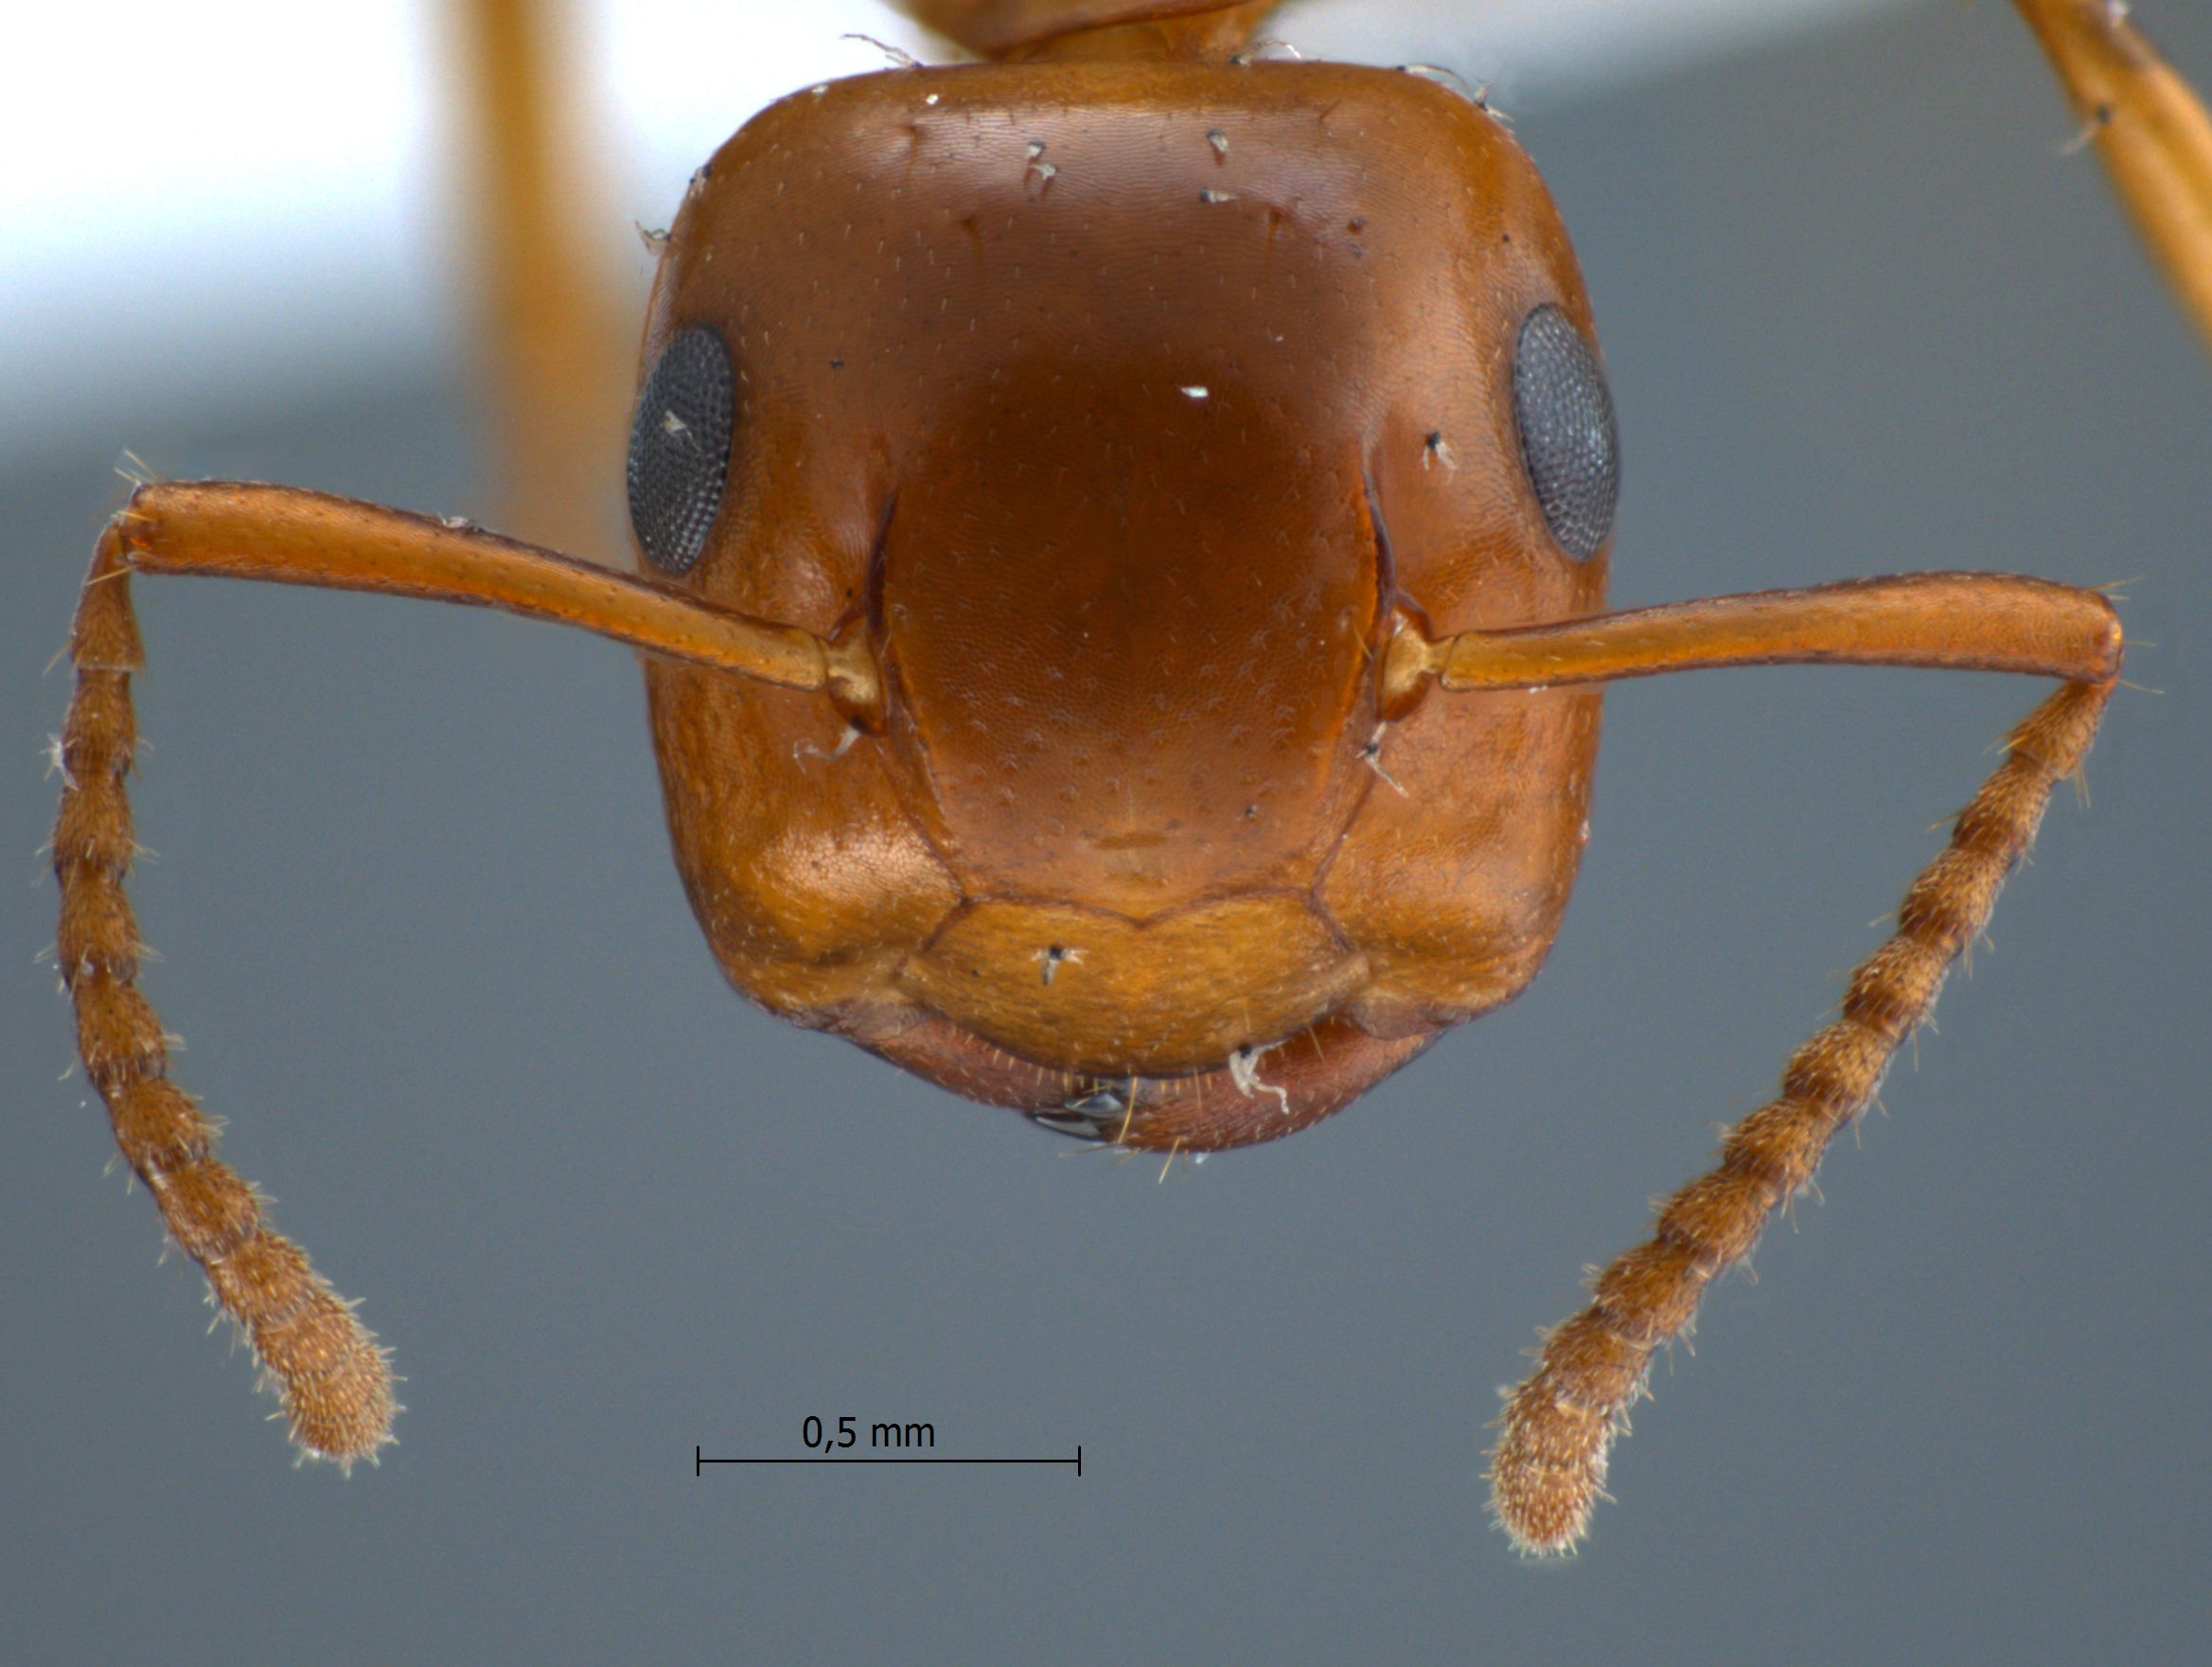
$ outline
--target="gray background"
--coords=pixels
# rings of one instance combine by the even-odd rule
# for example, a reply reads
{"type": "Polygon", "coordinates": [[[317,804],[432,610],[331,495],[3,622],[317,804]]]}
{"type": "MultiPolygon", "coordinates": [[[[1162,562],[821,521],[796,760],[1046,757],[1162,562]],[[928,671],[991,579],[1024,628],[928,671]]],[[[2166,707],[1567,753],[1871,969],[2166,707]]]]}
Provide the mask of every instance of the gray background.
{"type": "MultiPolygon", "coordinates": [[[[218,425],[72,411],[0,464],[7,568],[0,787],[8,1106],[0,1153],[0,1515],[9,1538],[0,1599],[11,1661],[525,1658],[1003,1659],[2153,1660],[2203,1646],[2207,1623],[2203,1221],[2211,1193],[2203,841],[2212,583],[2203,545],[2212,371],[2133,248],[2009,9],[1934,6],[1588,102],[1547,98],[1512,112],[1574,226],[1598,307],[1629,458],[1615,594],[1621,605],[1920,567],[1992,567],[2129,587],[2133,678],[2091,764],[2092,810],[2062,796],[1985,950],[1809,1204],[1708,1302],[1697,1351],[1663,1362],[1585,1555],[1559,1567],[1517,1563],[1482,1515],[1481,1428],[1537,1326],[1570,1310],[1581,1268],[1642,1233],[1648,1198],[1695,1170],[1814,1024],[2035,685],[1920,673],[1753,671],[1632,685],[1610,698],[1592,846],[1574,910],[1537,987],[1315,1132],[1174,1174],[1084,1152],[750,1011],[716,977],[667,862],[634,666],[606,644],[468,612],[223,585],[147,582],[141,833],[163,856],[137,882],[160,1012],[189,1042],[179,1074],[232,1123],[225,1148],[397,1352],[409,1410],[380,1470],[295,1472],[243,1357],[204,1333],[199,1284],[108,1162],[40,949],[52,932],[38,748],[66,699],[51,656],[126,441],[173,473],[251,474],[446,512],[478,510],[465,387],[433,367],[218,425]],[[1086,1469],[747,1467],[693,1479],[690,1452],[793,1454],[805,1414],[933,1420],[941,1454],[1086,1454],[1086,1469]]],[[[2176,0],[2140,8],[2181,62],[2212,78],[2212,13],[2176,0]]]]}

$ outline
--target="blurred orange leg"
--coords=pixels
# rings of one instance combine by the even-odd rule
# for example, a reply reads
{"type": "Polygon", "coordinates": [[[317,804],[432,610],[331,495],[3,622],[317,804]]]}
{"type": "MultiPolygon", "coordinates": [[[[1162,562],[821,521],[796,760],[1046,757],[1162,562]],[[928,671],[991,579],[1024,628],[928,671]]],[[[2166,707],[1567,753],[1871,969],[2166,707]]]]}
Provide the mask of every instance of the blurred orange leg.
{"type": "Polygon", "coordinates": [[[2126,7],[2112,0],[2015,0],[2046,53],[2143,237],[2202,333],[2212,343],[2212,120],[2194,92],[2127,19],[2126,7]]]}
{"type": "Polygon", "coordinates": [[[621,461],[637,336],[619,293],[613,253],[626,230],[590,162],[585,79],[578,74],[565,10],[536,0],[465,0],[456,16],[463,109],[472,128],[465,248],[473,268],[500,475],[500,521],[532,539],[601,554],[621,550],[621,461]]]}

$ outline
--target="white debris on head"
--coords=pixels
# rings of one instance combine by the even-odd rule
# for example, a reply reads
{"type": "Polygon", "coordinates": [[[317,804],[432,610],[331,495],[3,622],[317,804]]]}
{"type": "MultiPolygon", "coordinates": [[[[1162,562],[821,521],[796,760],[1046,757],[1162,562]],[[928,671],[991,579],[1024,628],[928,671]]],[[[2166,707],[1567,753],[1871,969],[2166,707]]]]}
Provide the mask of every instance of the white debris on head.
{"type": "Polygon", "coordinates": [[[1264,1082],[1259,1075],[1260,1061],[1284,1044],[1278,1042],[1260,1048],[1246,1045],[1235,1050],[1229,1058],[1228,1068],[1233,1084],[1242,1095],[1249,1099],[1263,1093],[1274,1095],[1278,1100],[1283,1116],[1290,1115],[1289,1096],[1285,1089],[1264,1082]]]}

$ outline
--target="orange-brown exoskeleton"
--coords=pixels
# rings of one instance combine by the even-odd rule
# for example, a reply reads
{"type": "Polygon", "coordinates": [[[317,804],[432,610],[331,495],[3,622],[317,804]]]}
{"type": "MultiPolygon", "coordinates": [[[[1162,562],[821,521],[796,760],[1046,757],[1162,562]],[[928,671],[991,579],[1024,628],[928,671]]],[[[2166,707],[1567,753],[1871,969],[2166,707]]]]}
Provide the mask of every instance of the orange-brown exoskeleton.
{"type": "MultiPolygon", "coordinates": [[[[1172,1153],[1271,1140],[1334,1112],[1453,1027],[1515,997],[1542,964],[1577,873],[1604,681],[1705,666],[1788,661],[1984,668],[2056,678],[1825,1028],[1790,1060],[1778,1096],[1727,1135],[1719,1166],[1663,1205],[1654,1238],[1607,1268],[1507,1408],[1492,1468],[1495,1511],[1519,1546],[1557,1551],[1578,1538],[1648,1364],[1867,1100],[2033,836],[2054,782],[2080,767],[2121,666],[2119,627],[2099,595],[2008,575],[1930,574],[1604,613],[1619,453],[1588,298],[1558,216],[1531,163],[1484,107],[1417,74],[1239,56],[1268,6],[1182,0],[918,0],[911,9],[994,62],[896,69],[808,89],[763,112],[698,171],[664,245],[644,339],[627,474],[641,574],[625,577],[475,529],[286,488],[215,483],[145,486],[100,537],[71,643],[79,680],[62,743],[61,954],[87,1065],[129,1161],[272,1373],[303,1449],[349,1462],[387,1440],[393,1407],[382,1352],[213,1151],[212,1126],[171,1079],[121,881],[131,859],[133,571],[231,575],[490,605],[588,628],[641,651],[674,852],[690,901],[729,980],[775,1014],[843,1036],[933,1082],[1094,1141],[1172,1153]]],[[[2205,274],[2212,150],[2196,106],[2108,8],[2021,0],[2090,110],[2123,186],[2185,285],[2205,274]]]]}

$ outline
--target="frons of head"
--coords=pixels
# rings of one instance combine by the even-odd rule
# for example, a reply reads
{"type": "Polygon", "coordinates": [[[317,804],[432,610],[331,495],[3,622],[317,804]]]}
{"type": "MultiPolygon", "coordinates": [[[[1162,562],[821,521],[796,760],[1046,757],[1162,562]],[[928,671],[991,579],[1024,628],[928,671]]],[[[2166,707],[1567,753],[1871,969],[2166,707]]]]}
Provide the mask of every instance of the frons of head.
{"type": "Polygon", "coordinates": [[[1247,46],[1262,23],[1276,9],[1277,0],[904,0],[904,9],[924,25],[986,58],[1023,60],[1044,57],[1164,58],[1224,58],[1247,46]]]}

